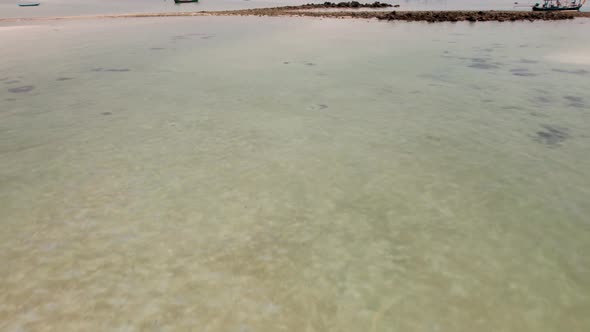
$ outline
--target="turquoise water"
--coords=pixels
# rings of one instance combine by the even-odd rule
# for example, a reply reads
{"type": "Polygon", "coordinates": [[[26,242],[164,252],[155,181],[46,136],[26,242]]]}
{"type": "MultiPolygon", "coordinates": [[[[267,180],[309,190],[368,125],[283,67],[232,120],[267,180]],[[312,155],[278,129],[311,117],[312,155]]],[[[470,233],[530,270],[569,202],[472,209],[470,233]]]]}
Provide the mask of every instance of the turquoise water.
{"type": "Polygon", "coordinates": [[[45,21],[0,27],[0,315],[0,331],[462,331],[587,331],[590,327],[590,205],[590,95],[586,86],[590,76],[589,19],[564,22],[448,24],[396,23],[357,20],[233,17],[45,21]]]}

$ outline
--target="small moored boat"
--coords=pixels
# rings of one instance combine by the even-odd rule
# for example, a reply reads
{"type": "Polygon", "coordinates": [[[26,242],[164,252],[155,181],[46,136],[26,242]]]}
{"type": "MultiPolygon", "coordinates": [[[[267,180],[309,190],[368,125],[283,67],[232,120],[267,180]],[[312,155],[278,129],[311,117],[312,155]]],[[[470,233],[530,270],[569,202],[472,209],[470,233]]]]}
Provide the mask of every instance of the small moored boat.
{"type": "Polygon", "coordinates": [[[177,4],[186,3],[195,3],[199,1],[200,0],[175,0],[173,1],[177,4]]]}
{"type": "Polygon", "coordinates": [[[36,3],[19,3],[18,6],[23,7],[29,7],[38,6],[41,4],[38,2],[34,2],[36,3]]]}
{"type": "Polygon", "coordinates": [[[536,3],[532,8],[533,11],[579,11],[580,9],[587,0],[563,0],[563,2],[559,0],[544,0],[544,4],[536,3]]]}

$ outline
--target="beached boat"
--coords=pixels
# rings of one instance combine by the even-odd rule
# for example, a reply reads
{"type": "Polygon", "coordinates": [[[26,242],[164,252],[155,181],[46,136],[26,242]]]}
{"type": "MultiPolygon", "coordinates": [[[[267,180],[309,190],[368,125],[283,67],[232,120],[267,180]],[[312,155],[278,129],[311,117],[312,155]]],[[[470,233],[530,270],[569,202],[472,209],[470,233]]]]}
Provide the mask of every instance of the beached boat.
{"type": "Polygon", "coordinates": [[[199,1],[200,0],[174,0],[176,4],[185,3],[195,3],[199,1]]]}
{"type": "Polygon", "coordinates": [[[558,0],[544,0],[544,4],[536,3],[532,8],[533,11],[579,11],[580,9],[587,0],[565,0],[562,2],[558,0]]]}
{"type": "Polygon", "coordinates": [[[34,3],[19,3],[18,6],[23,7],[27,7],[38,6],[41,4],[38,2],[34,3]]]}

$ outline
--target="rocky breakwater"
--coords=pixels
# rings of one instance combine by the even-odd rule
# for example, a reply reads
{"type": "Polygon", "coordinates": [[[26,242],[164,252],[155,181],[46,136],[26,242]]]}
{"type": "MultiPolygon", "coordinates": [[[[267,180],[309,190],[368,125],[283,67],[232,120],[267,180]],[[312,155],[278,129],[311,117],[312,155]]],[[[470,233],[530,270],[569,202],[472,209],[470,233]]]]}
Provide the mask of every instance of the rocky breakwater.
{"type": "Polygon", "coordinates": [[[349,2],[325,2],[320,4],[316,4],[312,3],[298,6],[292,6],[278,7],[280,8],[284,8],[286,9],[291,8],[296,10],[317,9],[346,8],[380,8],[395,7],[399,7],[399,5],[394,5],[386,3],[382,3],[377,1],[372,3],[362,3],[355,1],[349,2]]]}
{"type": "Polygon", "coordinates": [[[543,21],[566,20],[578,17],[590,17],[590,13],[584,12],[544,12],[522,11],[386,11],[364,10],[328,10],[324,11],[320,9],[347,8],[380,8],[392,6],[378,2],[363,4],[355,2],[334,3],[327,2],[322,4],[309,4],[298,6],[292,6],[238,10],[232,11],[208,12],[202,14],[217,15],[271,16],[296,16],[338,18],[352,18],[373,19],[395,21],[453,22],[465,21],[470,22],[479,22],[494,21],[499,22],[532,21],[543,20],[543,21]]]}
{"type": "Polygon", "coordinates": [[[572,19],[577,16],[576,13],[568,12],[537,12],[507,11],[427,11],[405,12],[399,12],[393,11],[378,17],[379,19],[388,20],[415,21],[438,22],[457,22],[461,21],[476,22],[495,21],[499,22],[512,21],[558,20],[572,19]]]}

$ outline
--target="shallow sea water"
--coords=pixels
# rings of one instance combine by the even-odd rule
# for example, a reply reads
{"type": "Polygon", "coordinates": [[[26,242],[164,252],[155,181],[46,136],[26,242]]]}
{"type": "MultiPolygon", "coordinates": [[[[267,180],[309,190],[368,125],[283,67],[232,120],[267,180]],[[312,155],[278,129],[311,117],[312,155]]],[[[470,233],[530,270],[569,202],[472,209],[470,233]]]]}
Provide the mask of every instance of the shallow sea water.
{"type": "MultiPolygon", "coordinates": [[[[230,10],[250,8],[271,7],[290,5],[299,5],[309,3],[322,3],[326,0],[201,0],[197,3],[176,5],[173,0],[87,0],[83,1],[75,0],[42,0],[39,7],[19,7],[16,0],[0,0],[0,18],[85,15],[136,13],[155,12],[173,12],[230,10]]],[[[521,2],[515,6],[514,1],[504,0],[381,0],[381,2],[401,5],[400,10],[531,10],[531,6],[537,1],[531,0],[521,2]]],[[[375,2],[372,0],[364,2],[375,2]]]]}
{"type": "Polygon", "coordinates": [[[589,20],[579,19],[569,22],[446,24],[396,23],[356,20],[229,17],[57,21],[0,28],[0,306],[0,331],[586,331],[590,329],[590,95],[586,86],[590,77],[589,20]]]}

